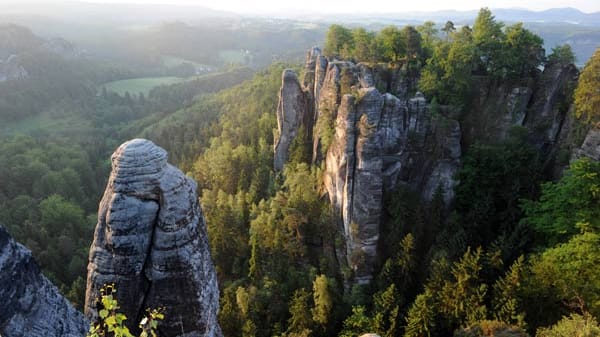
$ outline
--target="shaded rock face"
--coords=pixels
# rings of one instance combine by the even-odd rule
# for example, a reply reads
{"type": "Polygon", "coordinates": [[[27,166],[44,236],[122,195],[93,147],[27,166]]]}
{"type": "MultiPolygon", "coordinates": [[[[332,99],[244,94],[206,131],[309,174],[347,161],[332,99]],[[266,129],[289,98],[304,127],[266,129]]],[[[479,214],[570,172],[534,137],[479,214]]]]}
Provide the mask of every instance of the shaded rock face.
{"type": "Polygon", "coordinates": [[[115,283],[117,290],[116,296],[123,312],[128,318],[128,327],[134,331],[147,308],[166,307],[165,319],[159,326],[160,336],[195,336],[218,337],[222,335],[217,320],[219,294],[216,275],[209,251],[205,221],[198,202],[195,182],[167,162],[167,152],[148,140],[134,139],[121,145],[112,156],[112,171],[99,208],[97,224],[89,258],[85,313],[92,320],[97,318],[99,291],[106,284],[115,283]]]}
{"type": "Polygon", "coordinates": [[[554,155],[558,141],[567,117],[569,106],[562,103],[569,101],[568,97],[576,82],[578,74],[577,68],[573,65],[566,65],[558,63],[549,63],[539,75],[529,81],[526,86],[498,85],[487,78],[479,79],[477,85],[479,92],[472,101],[471,110],[466,113],[463,122],[463,144],[467,147],[478,141],[487,142],[499,141],[507,138],[510,129],[514,126],[520,126],[527,129],[530,142],[546,157],[554,155]]]}
{"type": "Polygon", "coordinates": [[[277,136],[275,140],[274,151],[274,169],[278,171],[282,170],[289,157],[290,146],[298,134],[299,129],[303,124],[307,129],[312,129],[312,114],[310,110],[307,94],[303,90],[294,71],[287,69],[282,73],[282,85],[279,95],[279,101],[277,111],[277,136]]]}
{"type": "Polygon", "coordinates": [[[43,275],[28,249],[13,240],[4,228],[0,225],[0,335],[6,337],[84,337],[89,328],[89,324],[82,314],[75,309],[60,293],[58,289],[43,275]]]}

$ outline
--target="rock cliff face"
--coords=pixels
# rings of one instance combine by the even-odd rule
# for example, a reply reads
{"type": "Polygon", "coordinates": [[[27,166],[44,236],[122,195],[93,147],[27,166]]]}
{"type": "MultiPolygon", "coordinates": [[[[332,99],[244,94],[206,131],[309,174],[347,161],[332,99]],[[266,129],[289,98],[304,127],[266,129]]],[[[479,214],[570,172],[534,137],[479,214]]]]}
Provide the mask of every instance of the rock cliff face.
{"type": "MultiPolygon", "coordinates": [[[[421,191],[424,199],[430,199],[439,187],[444,188],[446,202],[451,202],[454,176],[460,164],[461,146],[461,135],[459,123],[440,114],[432,115],[422,95],[408,96],[415,83],[402,74],[401,68],[379,64],[371,65],[340,61],[329,61],[322,56],[317,47],[308,52],[302,89],[289,70],[285,71],[278,112],[278,121],[284,120],[281,116],[312,116],[312,121],[305,121],[303,127],[308,128],[313,126],[313,163],[325,163],[324,184],[341,232],[345,233],[345,260],[354,271],[355,281],[359,283],[368,283],[372,277],[376,261],[384,192],[402,185],[421,191]],[[308,102],[303,104],[284,105],[287,102],[308,102]],[[293,79],[292,84],[286,83],[286,78],[293,79]],[[282,108],[290,113],[281,114],[282,108]]],[[[290,128],[279,128],[283,140],[285,132],[295,136],[300,124],[296,123],[290,128]]],[[[279,142],[275,144],[276,170],[283,166],[277,150],[279,142]]]]}
{"type": "MultiPolygon", "coordinates": [[[[416,91],[418,76],[410,73],[401,65],[356,63],[325,58],[318,48],[312,48],[307,54],[303,80],[299,82],[291,70],[284,71],[279,107],[277,112],[279,137],[275,149],[275,169],[280,171],[288,158],[282,149],[288,149],[290,141],[303,126],[313,137],[305,141],[312,144],[312,163],[318,165],[325,164],[324,185],[345,242],[344,254],[349,265],[354,271],[355,283],[369,283],[377,263],[377,246],[379,239],[384,194],[403,185],[421,194],[423,200],[430,200],[440,187],[446,204],[450,205],[454,197],[455,175],[461,164],[462,151],[477,142],[496,142],[506,139],[514,126],[522,127],[527,131],[529,142],[538,149],[547,172],[559,172],[562,164],[556,160],[560,151],[564,151],[565,139],[570,139],[569,96],[579,74],[575,66],[556,63],[548,63],[542,72],[522,83],[502,83],[486,77],[474,77],[477,89],[467,111],[454,111],[444,106],[432,110],[422,95],[416,91]]],[[[575,155],[600,158],[600,133],[592,130],[575,155]]]]}
{"type": "Polygon", "coordinates": [[[0,82],[4,82],[8,81],[24,79],[30,75],[28,73],[20,63],[16,55],[11,55],[5,60],[0,60],[0,82]]]}
{"type": "Polygon", "coordinates": [[[128,318],[128,326],[134,331],[146,308],[166,307],[165,319],[159,326],[160,336],[189,336],[218,337],[222,335],[217,320],[219,294],[215,272],[210,255],[204,218],[198,202],[195,182],[167,162],[167,153],[148,140],[134,139],[121,145],[112,156],[112,172],[99,208],[97,224],[93,243],[90,250],[85,310],[86,315],[93,320],[97,317],[99,291],[104,284],[114,283],[117,288],[117,295],[122,311],[128,318]]]}
{"type": "Polygon", "coordinates": [[[274,157],[274,169],[278,171],[282,170],[285,163],[288,161],[290,146],[298,134],[302,125],[307,129],[313,129],[311,124],[312,116],[309,106],[309,101],[307,95],[301,87],[297,77],[293,71],[288,69],[283,72],[282,77],[282,85],[279,96],[279,101],[277,111],[278,132],[274,148],[275,152],[274,157]]]}
{"type": "Polygon", "coordinates": [[[543,72],[523,86],[514,86],[492,82],[487,78],[479,79],[477,85],[479,91],[472,101],[470,110],[465,112],[463,122],[463,140],[464,146],[468,146],[477,141],[492,142],[504,139],[508,136],[508,131],[514,126],[520,126],[527,129],[530,141],[546,157],[552,155],[556,148],[561,132],[566,132],[563,128],[569,108],[564,102],[568,102],[569,90],[573,89],[579,72],[574,65],[565,65],[557,63],[551,63],[544,68],[543,72]]]}
{"type": "Polygon", "coordinates": [[[76,310],[60,293],[58,289],[43,275],[28,249],[13,240],[1,225],[0,228],[0,335],[6,337],[83,337],[89,328],[89,324],[81,313],[76,310]]]}

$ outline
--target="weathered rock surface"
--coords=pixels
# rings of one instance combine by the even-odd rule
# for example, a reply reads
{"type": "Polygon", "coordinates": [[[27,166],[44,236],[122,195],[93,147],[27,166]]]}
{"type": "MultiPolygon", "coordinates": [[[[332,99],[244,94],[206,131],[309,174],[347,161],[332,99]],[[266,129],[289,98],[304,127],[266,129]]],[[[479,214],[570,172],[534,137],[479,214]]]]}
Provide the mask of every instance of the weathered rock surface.
{"type": "Polygon", "coordinates": [[[89,324],[81,313],[76,310],[60,293],[58,289],[44,276],[27,248],[13,240],[4,228],[0,225],[0,335],[6,337],[83,337],[89,328],[89,324]]]}
{"type": "MultiPolygon", "coordinates": [[[[461,146],[461,134],[458,122],[441,115],[433,117],[429,111],[424,97],[420,94],[413,98],[408,97],[408,93],[413,89],[415,81],[409,80],[400,67],[381,64],[355,64],[351,62],[325,59],[318,48],[313,48],[307,54],[304,79],[300,88],[296,77],[285,71],[277,114],[278,122],[289,116],[288,121],[298,121],[302,115],[304,127],[312,127],[313,163],[325,162],[324,184],[334,211],[334,215],[345,238],[345,249],[342,253],[353,270],[356,282],[367,283],[372,277],[377,261],[377,246],[380,234],[379,229],[382,218],[383,194],[402,184],[421,192],[425,199],[430,199],[440,186],[445,190],[444,198],[448,203],[453,199],[454,176],[460,164],[461,146]]],[[[295,122],[290,129],[279,123],[280,136],[275,147],[275,169],[280,169],[287,158],[279,153],[283,139],[295,137],[300,123],[295,122]]]]}
{"type": "Polygon", "coordinates": [[[573,153],[573,159],[585,158],[589,158],[600,162],[600,130],[596,128],[591,128],[587,133],[583,143],[580,148],[576,149],[573,153]]]}
{"type": "Polygon", "coordinates": [[[340,220],[344,231],[348,263],[355,273],[355,281],[366,284],[371,280],[377,260],[377,245],[380,234],[384,191],[390,191],[400,184],[408,186],[422,192],[424,199],[431,199],[440,185],[448,203],[453,197],[452,190],[455,184],[454,175],[460,166],[460,129],[457,122],[441,116],[432,117],[421,94],[405,102],[388,93],[381,95],[377,89],[371,87],[358,90],[358,100],[349,94],[344,96],[337,114],[335,136],[327,154],[324,181],[334,212],[334,216],[340,220]]]}
{"type": "MultiPolygon", "coordinates": [[[[569,137],[568,98],[577,77],[577,69],[572,65],[548,63],[543,71],[520,83],[498,81],[484,76],[474,77],[476,91],[467,111],[456,111],[448,107],[440,107],[432,111],[421,93],[409,97],[416,89],[418,76],[401,65],[362,63],[325,59],[318,48],[312,48],[307,55],[302,86],[295,77],[286,70],[282,92],[288,92],[289,114],[282,114],[278,108],[278,121],[283,119],[280,115],[293,116],[287,120],[296,121],[302,116],[304,126],[312,127],[312,163],[319,165],[325,163],[324,185],[333,208],[334,215],[345,238],[343,252],[359,283],[369,282],[377,262],[377,244],[379,239],[384,193],[405,186],[419,193],[424,200],[431,200],[440,187],[446,205],[450,205],[454,197],[455,175],[460,167],[462,151],[477,142],[492,143],[507,139],[515,126],[525,128],[529,142],[538,149],[547,172],[558,171],[556,161],[562,142],[569,137]],[[286,76],[291,79],[289,85],[285,80],[286,76]]],[[[600,136],[591,131],[579,153],[592,158],[600,158],[600,136]]],[[[280,139],[296,135],[300,123],[294,122],[292,128],[279,127],[280,139]]],[[[276,146],[276,169],[280,169],[287,158],[278,153],[279,142],[276,146]]]]}
{"type": "Polygon", "coordinates": [[[296,137],[301,126],[304,125],[305,129],[312,130],[312,114],[307,95],[301,87],[297,77],[293,70],[287,69],[282,73],[282,85],[279,95],[279,101],[277,111],[277,124],[278,126],[274,149],[274,169],[278,171],[282,170],[285,163],[288,161],[290,146],[296,137]]]}
{"type": "Polygon", "coordinates": [[[15,55],[11,55],[5,60],[0,60],[0,82],[4,82],[8,81],[26,79],[29,75],[25,69],[20,63],[18,57],[15,55]]]}
{"type": "Polygon", "coordinates": [[[167,153],[149,140],[135,139],[121,145],[112,156],[112,171],[100,205],[94,239],[90,252],[85,310],[86,315],[93,320],[97,317],[99,291],[104,284],[114,283],[117,288],[116,296],[123,312],[128,318],[128,326],[134,331],[146,308],[166,307],[165,319],[159,326],[160,336],[217,337],[222,335],[217,319],[219,295],[216,276],[208,245],[205,221],[198,202],[195,182],[167,162],[167,153]]]}

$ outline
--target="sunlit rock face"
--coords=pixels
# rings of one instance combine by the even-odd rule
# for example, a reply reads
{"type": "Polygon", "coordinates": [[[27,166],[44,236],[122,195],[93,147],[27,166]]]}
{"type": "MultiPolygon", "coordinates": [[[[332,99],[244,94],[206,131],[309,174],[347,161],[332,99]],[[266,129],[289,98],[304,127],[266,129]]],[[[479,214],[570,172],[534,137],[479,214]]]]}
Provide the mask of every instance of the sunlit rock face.
{"type": "Polygon", "coordinates": [[[0,335],[4,337],[83,337],[89,328],[89,324],[82,314],[75,309],[60,293],[58,289],[44,276],[28,249],[15,241],[1,225],[0,228],[0,335]]]}
{"type": "Polygon", "coordinates": [[[342,225],[345,239],[347,262],[354,271],[356,283],[367,283],[371,281],[377,261],[377,246],[380,236],[384,191],[393,189],[400,184],[419,190],[426,201],[431,199],[440,186],[448,203],[453,197],[454,177],[460,165],[460,128],[456,121],[440,117],[433,118],[427,109],[424,98],[419,95],[404,102],[390,93],[382,94],[373,87],[358,90],[357,97],[344,95],[337,113],[335,136],[328,150],[325,162],[324,184],[333,208],[334,216],[342,225]]]}
{"type": "Polygon", "coordinates": [[[461,134],[458,122],[441,115],[432,116],[424,97],[419,94],[413,97],[407,94],[414,90],[414,81],[404,75],[400,67],[381,64],[368,64],[326,59],[316,47],[308,50],[303,79],[301,83],[291,70],[284,70],[277,113],[278,125],[278,136],[275,147],[275,170],[281,170],[288,158],[286,150],[302,125],[312,138],[305,140],[304,144],[312,144],[312,162],[317,165],[325,164],[324,182],[338,227],[344,238],[344,259],[354,272],[354,283],[368,283],[372,278],[377,261],[377,245],[379,240],[383,209],[383,194],[403,184],[419,192],[428,201],[441,186],[447,204],[453,199],[454,176],[460,164],[461,148],[461,134]]]}
{"type": "Polygon", "coordinates": [[[100,290],[105,284],[115,284],[117,291],[116,296],[123,312],[128,318],[127,325],[135,331],[147,308],[165,307],[165,319],[159,326],[160,336],[195,336],[218,337],[222,335],[217,319],[219,293],[215,271],[210,254],[207,237],[205,220],[199,205],[195,182],[173,166],[167,163],[167,152],[150,141],[142,139],[134,139],[121,145],[112,155],[112,171],[98,211],[98,219],[89,258],[85,313],[91,319],[97,319],[100,290]]]}

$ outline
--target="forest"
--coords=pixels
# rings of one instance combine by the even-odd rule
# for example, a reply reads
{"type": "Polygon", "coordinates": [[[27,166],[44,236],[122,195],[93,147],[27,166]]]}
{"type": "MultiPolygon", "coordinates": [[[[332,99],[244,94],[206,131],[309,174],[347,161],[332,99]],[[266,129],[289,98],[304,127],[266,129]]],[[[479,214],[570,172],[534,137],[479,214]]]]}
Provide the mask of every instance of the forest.
{"type": "MultiPolygon", "coordinates": [[[[540,154],[527,140],[527,131],[515,126],[503,141],[474,141],[464,151],[451,206],[444,203],[441,190],[428,202],[412,189],[402,186],[384,195],[382,230],[375,276],[371,284],[352,284],[351,270],[341,268],[335,253],[341,238],[323,187],[324,165],[311,161],[312,146],[299,135],[291,144],[290,157],[282,172],[273,171],[274,134],[282,70],[291,68],[302,74],[301,64],[276,62],[257,72],[245,67],[232,67],[211,77],[156,87],[146,95],[121,94],[97,88],[104,82],[128,77],[121,68],[86,61],[70,62],[37,50],[29,54],[42,75],[23,81],[0,83],[0,121],[10,126],[0,132],[0,220],[14,237],[30,249],[47,276],[76,307],[81,308],[85,290],[86,269],[98,204],[110,170],[110,153],[125,139],[141,137],[154,141],[169,152],[169,161],[197,181],[221,293],[219,319],[225,337],[349,337],[371,332],[383,337],[466,336],[600,336],[600,162],[590,158],[563,159],[565,170],[558,177],[546,171],[540,154]]],[[[468,111],[482,78],[502,84],[525,84],[551,64],[570,65],[576,60],[569,44],[559,45],[546,53],[543,39],[519,23],[506,25],[484,7],[471,26],[428,22],[417,26],[387,26],[377,31],[334,24],[329,27],[323,47],[327,58],[374,64],[400,65],[407,76],[416,80],[413,90],[423,92],[432,110],[448,112],[461,118],[459,111],[468,111]]],[[[600,52],[598,48],[567,95],[574,128],[579,131],[572,143],[582,143],[585,130],[597,128],[600,121],[600,52]]]]}

